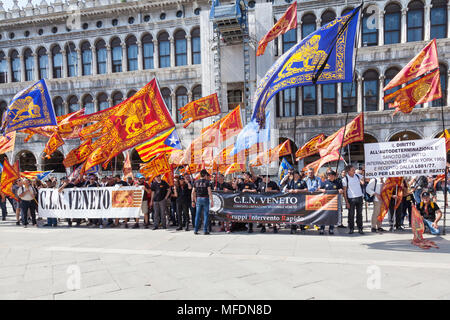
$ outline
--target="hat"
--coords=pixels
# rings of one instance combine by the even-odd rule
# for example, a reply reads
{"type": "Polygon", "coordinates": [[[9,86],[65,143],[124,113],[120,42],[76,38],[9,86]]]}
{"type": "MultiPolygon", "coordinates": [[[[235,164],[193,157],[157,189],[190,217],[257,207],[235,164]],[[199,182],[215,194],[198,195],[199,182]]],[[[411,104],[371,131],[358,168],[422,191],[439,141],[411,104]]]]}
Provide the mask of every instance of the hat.
{"type": "Polygon", "coordinates": [[[332,170],[331,170],[327,172],[327,175],[336,175],[336,172],[332,170]]]}
{"type": "Polygon", "coordinates": [[[421,194],[422,198],[426,197],[430,197],[430,193],[428,192],[424,192],[421,194]]]}

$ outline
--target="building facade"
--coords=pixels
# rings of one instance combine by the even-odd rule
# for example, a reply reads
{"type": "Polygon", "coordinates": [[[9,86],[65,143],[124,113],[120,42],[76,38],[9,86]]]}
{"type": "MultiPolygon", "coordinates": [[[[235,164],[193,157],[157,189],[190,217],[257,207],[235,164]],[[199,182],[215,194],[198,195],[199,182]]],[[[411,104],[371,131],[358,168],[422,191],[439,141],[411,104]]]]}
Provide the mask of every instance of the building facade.
{"type": "MultiPolygon", "coordinates": [[[[290,4],[290,0],[248,1],[248,28],[250,36],[250,99],[245,102],[243,45],[214,41],[214,27],[209,17],[210,4],[207,0],[147,1],[91,0],[62,2],[57,0],[50,4],[44,0],[35,7],[30,0],[24,8],[19,8],[16,0],[12,9],[5,11],[0,3],[0,106],[4,111],[11,99],[17,92],[42,78],[46,78],[57,116],[85,108],[86,114],[102,110],[118,103],[129,97],[153,78],[157,78],[165,101],[177,125],[182,142],[185,147],[202,127],[210,123],[213,119],[202,120],[183,130],[177,109],[189,102],[218,91],[223,115],[238,104],[244,104],[248,113],[252,106],[254,92],[258,82],[278,57],[301,39],[321,26],[359,5],[360,1],[298,1],[298,27],[269,44],[264,55],[256,58],[256,44],[283,14],[290,4]]],[[[285,90],[272,99],[270,106],[276,116],[272,121],[279,134],[279,141],[290,139],[296,149],[318,133],[330,134],[344,125],[347,114],[350,120],[360,112],[365,111],[365,142],[428,138],[436,137],[442,132],[441,105],[448,129],[450,97],[448,93],[450,46],[448,18],[450,7],[446,0],[424,0],[398,1],[385,0],[365,2],[358,40],[355,82],[302,87],[285,90]],[[383,101],[383,88],[407,62],[411,59],[434,37],[437,41],[443,99],[419,106],[409,115],[398,114],[394,117],[383,101]]],[[[12,161],[19,159],[22,170],[49,170],[64,171],[60,161],[78,142],[69,140],[49,159],[41,159],[46,140],[36,136],[24,144],[24,134],[18,134],[14,153],[5,155],[12,161]]],[[[346,149],[346,157],[352,162],[363,161],[362,142],[346,149]]],[[[120,170],[124,158],[120,155],[108,170],[120,170]]],[[[136,170],[140,161],[137,152],[132,152],[132,161],[136,170]]],[[[314,156],[300,161],[299,166],[318,159],[314,156]]]]}

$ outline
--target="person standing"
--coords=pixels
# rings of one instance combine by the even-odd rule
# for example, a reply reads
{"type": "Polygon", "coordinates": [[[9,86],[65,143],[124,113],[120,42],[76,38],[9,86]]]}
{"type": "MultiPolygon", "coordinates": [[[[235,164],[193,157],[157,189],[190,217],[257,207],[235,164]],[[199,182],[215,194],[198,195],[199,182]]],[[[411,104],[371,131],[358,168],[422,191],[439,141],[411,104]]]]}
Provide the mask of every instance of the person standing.
{"type": "MultiPolygon", "coordinates": [[[[285,192],[292,193],[296,193],[305,192],[307,191],[307,187],[306,182],[302,179],[300,173],[296,169],[293,173],[293,177],[289,182],[286,187],[285,192]]],[[[297,224],[293,223],[292,225],[291,223],[291,229],[290,234],[295,234],[297,230],[297,224]]],[[[305,230],[305,226],[300,224],[300,228],[303,233],[305,230]]]]}
{"type": "Polygon", "coordinates": [[[371,232],[382,232],[386,231],[382,228],[382,222],[378,220],[378,218],[381,212],[381,208],[382,202],[381,193],[384,183],[384,178],[383,177],[379,178],[374,178],[370,180],[366,188],[366,191],[369,196],[373,197],[373,210],[371,220],[371,232]]]}
{"type": "Polygon", "coordinates": [[[5,221],[6,219],[7,213],[6,202],[6,198],[7,198],[5,194],[4,193],[0,191],[0,195],[1,199],[0,205],[2,213],[2,221],[5,221]]]}
{"type": "MultiPolygon", "coordinates": [[[[144,193],[143,191],[143,196],[141,208],[141,211],[144,216],[144,228],[148,229],[149,225],[149,206],[148,202],[149,194],[151,194],[151,190],[149,185],[145,182],[145,177],[141,175],[142,176],[139,176],[137,185],[143,187],[144,193]]],[[[133,228],[139,228],[139,218],[136,218],[136,222],[133,228]]]]}
{"type": "MultiPolygon", "coordinates": [[[[280,192],[280,189],[276,182],[270,180],[270,176],[266,175],[267,176],[264,176],[262,181],[259,184],[258,188],[258,192],[263,193],[273,193],[280,192]]],[[[274,233],[278,233],[278,228],[276,224],[274,224],[273,231],[274,233]]],[[[261,233],[265,233],[266,229],[265,224],[262,224],[261,233]]]]}
{"type": "MultiPolygon", "coordinates": [[[[214,187],[214,191],[230,192],[234,192],[232,185],[226,182],[225,182],[223,174],[219,173],[216,184],[214,187]]],[[[225,231],[226,233],[230,233],[231,231],[231,227],[232,223],[225,219],[224,219],[222,223],[223,223],[222,227],[219,231],[225,231]]]]}
{"type": "MultiPolygon", "coordinates": [[[[247,173],[244,173],[244,177],[243,182],[239,183],[238,184],[238,190],[241,192],[247,192],[256,193],[257,191],[257,189],[251,179],[251,175],[249,172],[245,172],[247,173]]],[[[253,223],[248,223],[248,233],[253,233],[253,223]]]]}
{"type": "Polygon", "coordinates": [[[157,175],[151,185],[152,196],[150,203],[150,207],[153,207],[154,211],[154,220],[155,224],[153,230],[158,229],[160,224],[164,230],[167,228],[166,223],[166,216],[167,200],[171,194],[170,187],[167,182],[161,179],[161,175],[157,175]]]}
{"type": "Polygon", "coordinates": [[[12,186],[12,193],[16,196],[17,200],[13,198],[12,200],[13,202],[13,208],[16,214],[16,225],[20,225],[20,215],[21,211],[20,206],[20,197],[18,197],[18,193],[17,192],[19,188],[23,185],[23,183],[21,179],[19,179],[15,181],[12,186]]]}
{"type": "Polygon", "coordinates": [[[37,226],[35,211],[33,204],[32,206],[32,201],[35,201],[35,191],[31,185],[29,179],[24,179],[23,184],[17,191],[18,195],[20,199],[20,206],[22,219],[22,223],[26,229],[28,222],[28,210],[30,210],[32,221],[33,226],[37,226]]]}
{"type": "Polygon", "coordinates": [[[182,230],[184,226],[186,231],[189,231],[189,208],[191,200],[192,186],[190,183],[185,180],[183,176],[180,176],[177,182],[175,182],[174,190],[176,194],[177,218],[178,222],[178,226],[177,231],[182,230]]]}
{"type": "Polygon", "coordinates": [[[358,229],[360,234],[364,234],[363,229],[362,213],[363,205],[363,196],[362,185],[364,184],[363,177],[355,173],[355,169],[352,165],[348,165],[345,169],[346,173],[347,173],[343,180],[343,188],[346,205],[348,209],[348,214],[349,234],[354,234],[355,212],[356,214],[356,221],[358,229]]]}
{"type": "Polygon", "coordinates": [[[203,216],[204,233],[205,235],[209,234],[208,228],[209,226],[208,222],[210,205],[213,206],[212,191],[210,180],[208,178],[208,173],[204,168],[200,173],[201,178],[195,182],[192,191],[192,204],[196,206],[196,217],[195,224],[194,233],[197,234],[200,226],[200,221],[202,214],[203,216]]]}
{"type": "MultiPolygon", "coordinates": [[[[324,182],[322,186],[319,190],[322,192],[326,192],[327,190],[331,190],[338,191],[341,195],[343,192],[341,181],[337,180],[337,174],[335,171],[331,170],[327,172],[327,178],[324,182]]],[[[334,234],[334,225],[329,225],[329,233],[330,235],[334,234]]],[[[324,235],[325,225],[321,225],[320,227],[319,234],[324,235]]]]}
{"type": "Polygon", "coordinates": [[[405,192],[400,192],[403,190],[403,186],[397,186],[393,191],[392,197],[391,197],[389,205],[389,211],[388,218],[390,227],[388,231],[393,232],[394,230],[394,215],[395,217],[395,230],[397,231],[401,231],[405,230],[401,227],[402,211],[403,211],[402,204],[402,199],[397,198],[400,196],[405,192]],[[396,209],[396,206],[399,201],[400,203],[396,209]]]}

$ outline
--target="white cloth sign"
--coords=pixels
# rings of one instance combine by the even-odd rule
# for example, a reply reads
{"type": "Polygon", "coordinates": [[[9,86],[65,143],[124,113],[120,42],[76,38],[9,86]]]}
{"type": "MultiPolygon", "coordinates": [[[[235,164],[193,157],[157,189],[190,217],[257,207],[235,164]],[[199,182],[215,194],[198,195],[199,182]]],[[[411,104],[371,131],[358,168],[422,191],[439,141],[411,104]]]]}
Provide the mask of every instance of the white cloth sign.
{"type": "Polygon", "coordinates": [[[378,143],[364,144],[365,160],[365,172],[366,178],[383,177],[393,177],[431,175],[438,175],[444,173],[446,165],[446,150],[444,137],[443,138],[431,139],[400,141],[378,143]]]}
{"type": "Polygon", "coordinates": [[[55,218],[136,218],[140,216],[140,213],[144,190],[140,187],[115,187],[77,188],[65,189],[58,193],[58,189],[43,188],[39,190],[39,195],[38,200],[39,206],[38,212],[40,217],[55,218]]]}

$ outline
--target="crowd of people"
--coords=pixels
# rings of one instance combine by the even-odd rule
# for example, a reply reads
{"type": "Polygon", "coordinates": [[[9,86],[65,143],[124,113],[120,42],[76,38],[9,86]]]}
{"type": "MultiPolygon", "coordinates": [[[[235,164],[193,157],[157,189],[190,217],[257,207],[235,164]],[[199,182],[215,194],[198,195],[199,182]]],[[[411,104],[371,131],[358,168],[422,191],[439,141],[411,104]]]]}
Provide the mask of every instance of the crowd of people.
{"type": "MultiPolygon", "coordinates": [[[[257,175],[252,172],[246,172],[226,182],[223,174],[209,174],[206,170],[202,170],[198,179],[194,180],[191,175],[175,175],[171,186],[158,175],[151,182],[141,175],[123,180],[120,175],[100,177],[95,174],[72,179],[63,176],[59,182],[54,177],[43,181],[37,180],[19,179],[13,184],[12,191],[18,200],[1,193],[0,207],[2,211],[2,220],[6,221],[7,211],[6,201],[9,201],[16,215],[16,224],[26,227],[30,224],[37,227],[38,199],[39,188],[57,188],[60,192],[66,188],[78,188],[126,186],[140,186],[144,189],[141,212],[144,218],[143,228],[162,229],[175,226],[177,231],[183,230],[188,231],[192,228],[197,235],[203,224],[203,234],[210,234],[211,226],[218,224],[221,232],[246,231],[250,233],[254,232],[254,223],[247,223],[223,221],[213,221],[209,211],[213,204],[212,191],[233,192],[268,193],[286,192],[291,193],[337,190],[342,197],[338,207],[339,216],[337,227],[348,228],[348,234],[355,233],[355,217],[357,233],[363,234],[363,208],[372,202],[371,232],[384,232],[381,222],[377,219],[380,214],[382,205],[381,191],[385,182],[384,178],[364,179],[364,169],[357,169],[349,164],[338,174],[330,168],[318,177],[311,168],[305,172],[290,169],[285,177],[278,184],[267,175],[257,175]],[[342,216],[344,205],[348,212],[348,226],[344,226],[342,216]]],[[[450,191],[450,175],[446,187],[443,182],[436,184],[434,176],[421,176],[403,179],[403,186],[394,190],[388,213],[389,231],[400,231],[406,229],[405,218],[411,228],[412,207],[416,206],[431,230],[436,232],[442,212],[437,204],[437,189],[450,191]]],[[[66,222],[68,227],[83,225],[100,228],[129,227],[130,219],[66,219],[48,218],[43,227],[55,227],[66,222]]],[[[296,234],[299,227],[303,234],[307,229],[315,229],[321,234],[325,233],[326,226],[262,224],[256,226],[263,234],[270,227],[276,234],[281,227],[289,228],[291,234],[296,234]]],[[[135,218],[132,228],[140,228],[140,218],[135,218]]],[[[327,227],[329,235],[334,233],[334,224],[327,227]]]]}

